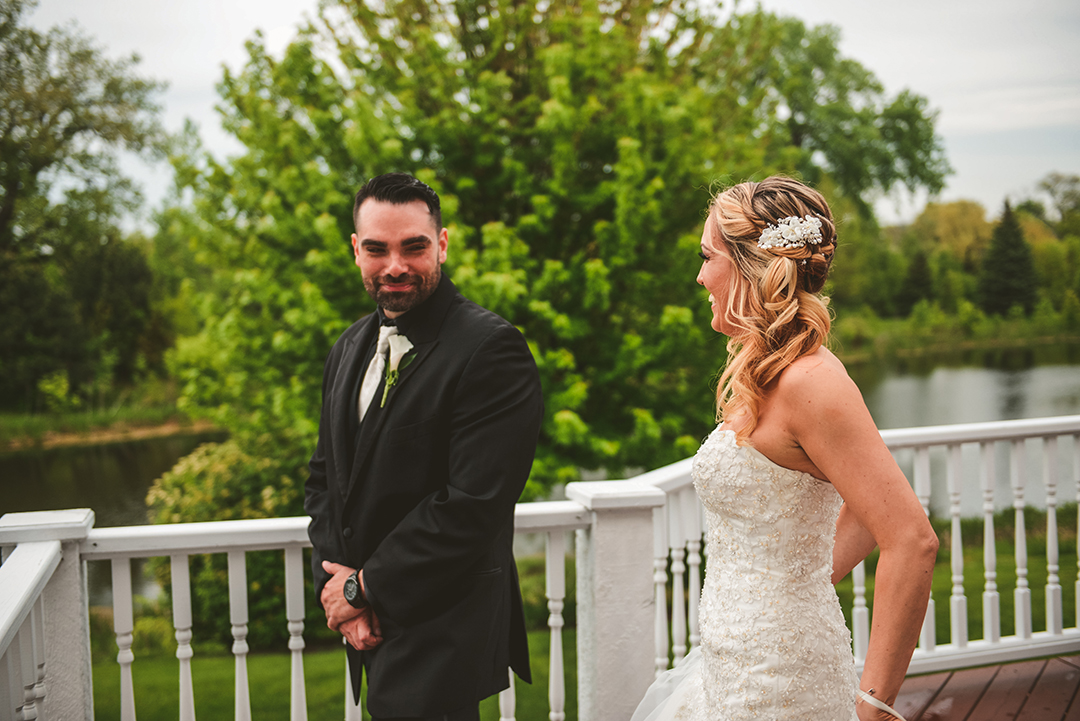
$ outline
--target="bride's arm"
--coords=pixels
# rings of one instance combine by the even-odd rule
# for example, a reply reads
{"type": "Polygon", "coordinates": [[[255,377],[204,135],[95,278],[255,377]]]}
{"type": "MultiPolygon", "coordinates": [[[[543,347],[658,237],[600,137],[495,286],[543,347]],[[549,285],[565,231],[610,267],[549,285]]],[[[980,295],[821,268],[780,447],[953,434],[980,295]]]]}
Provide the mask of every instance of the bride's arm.
{"type": "Polygon", "coordinates": [[[785,424],[794,439],[845,500],[844,513],[852,516],[845,524],[845,547],[844,554],[857,555],[868,541],[859,539],[858,530],[847,536],[855,521],[881,549],[876,571],[871,637],[860,686],[864,690],[875,689],[874,697],[891,705],[900,689],[926,612],[938,542],[919,501],[882,440],[855,384],[851,381],[842,365],[830,355],[823,363],[794,364],[781,376],[780,391],[785,424]]]}
{"type": "Polygon", "coordinates": [[[837,520],[833,557],[832,584],[837,584],[877,546],[876,542],[873,536],[859,521],[848,505],[842,507],[837,520]]]}

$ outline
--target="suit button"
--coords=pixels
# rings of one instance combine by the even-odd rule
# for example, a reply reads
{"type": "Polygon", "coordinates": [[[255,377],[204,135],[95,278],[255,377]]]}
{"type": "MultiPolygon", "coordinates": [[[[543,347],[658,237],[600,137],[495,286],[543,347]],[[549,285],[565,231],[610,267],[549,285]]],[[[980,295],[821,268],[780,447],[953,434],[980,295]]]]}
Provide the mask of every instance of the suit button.
{"type": "Polygon", "coordinates": [[[353,530],[349,527],[347,527],[343,529],[343,534],[344,538],[349,539],[351,539],[353,535],[353,530]]]}

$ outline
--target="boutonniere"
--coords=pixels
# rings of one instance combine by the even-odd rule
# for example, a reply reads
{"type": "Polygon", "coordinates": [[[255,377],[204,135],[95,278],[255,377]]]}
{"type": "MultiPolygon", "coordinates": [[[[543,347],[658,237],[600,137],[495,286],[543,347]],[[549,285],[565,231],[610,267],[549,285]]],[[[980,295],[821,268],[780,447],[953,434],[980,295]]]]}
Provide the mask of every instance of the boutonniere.
{"type": "MultiPolygon", "coordinates": [[[[389,343],[390,349],[383,395],[380,404],[380,408],[384,407],[390,390],[397,382],[399,377],[399,369],[403,359],[413,347],[412,343],[405,335],[397,334],[389,337],[389,343]]],[[[414,356],[409,356],[405,363],[406,367],[414,356]]]]}

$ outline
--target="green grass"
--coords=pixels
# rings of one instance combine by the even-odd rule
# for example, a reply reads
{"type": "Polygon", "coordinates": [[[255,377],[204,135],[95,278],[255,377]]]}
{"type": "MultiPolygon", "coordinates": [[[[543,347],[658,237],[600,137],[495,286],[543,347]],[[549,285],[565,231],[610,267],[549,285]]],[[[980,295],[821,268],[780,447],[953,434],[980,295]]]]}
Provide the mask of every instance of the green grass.
{"type": "MultiPolygon", "coordinates": [[[[136,659],[133,668],[137,714],[140,721],[152,721],[177,718],[179,702],[179,667],[176,658],[160,655],[136,659]]],[[[345,655],[341,648],[305,651],[304,664],[308,718],[315,720],[342,718],[344,709],[345,655]]],[[[289,716],[290,655],[286,654],[250,654],[247,662],[252,716],[261,721],[287,720],[289,716]]],[[[192,674],[197,718],[224,719],[233,717],[234,693],[234,658],[230,655],[196,655],[192,660],[192,674]]],[[[540,631],[529,634],[533,685],[516,682],[516,717],[522,721],[543,721],[548,715],[549,632],[540,631]]],[[[113,660],[103,660],[93,664],[95,718],[104,720],[119,719],[119,665],[113,660]]],[[[576,719],[576,650],[574,629],[563,632],[565,682],[567,690],[567,719],[576,719]]],[[[497,696],[481,703],[481,721],[495,721],[499,718],[497,696]]]]}

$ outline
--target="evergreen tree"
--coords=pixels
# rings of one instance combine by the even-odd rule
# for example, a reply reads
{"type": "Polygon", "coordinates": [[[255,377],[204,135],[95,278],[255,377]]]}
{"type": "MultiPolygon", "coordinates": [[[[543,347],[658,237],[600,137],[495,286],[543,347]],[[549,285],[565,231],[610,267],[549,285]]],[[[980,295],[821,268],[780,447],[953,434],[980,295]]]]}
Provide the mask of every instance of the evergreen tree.
{"type": "Polygon", "coordinates": [[[933,280],[927,254],[921,250],[916,250],[912,257],[896,299],[897,310],[902,317],[906,317],[918,301],[925,299],[930,300],[933,296],[933,280]]]}
{"type": "Polygon", "coordinates": [[[1018,221],[1007,200],[1002,217],[994,230],[990,246],[984,257],[979,277],[979,295],[981,307],[986,313],[1004,315],[1014,306],[1020,306],[1026,314],[1030,315],[1037,299],[1037,278],[1031,249],[1024,237],[1018,221]]]}

